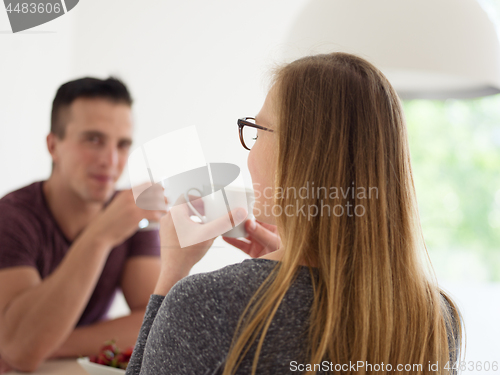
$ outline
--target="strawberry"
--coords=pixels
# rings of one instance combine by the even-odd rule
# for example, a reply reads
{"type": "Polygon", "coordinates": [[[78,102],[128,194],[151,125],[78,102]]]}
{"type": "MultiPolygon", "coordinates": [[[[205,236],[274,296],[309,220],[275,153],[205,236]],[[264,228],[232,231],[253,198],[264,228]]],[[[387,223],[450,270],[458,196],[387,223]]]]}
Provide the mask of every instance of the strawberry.
{"type": "Polygon", "coordinates": [[[114,340],[109,340],[104,343],[97,355],[93,355],[88,358],[92,362],[117,368],[126,369],[129,362],[135,346],[131,346],[122,351],[117,346],[114,340]]]}
{"type": "Polygon", "coordinates": [[[96,363],[99,364],[103,365],[107,365],[108,364],[108,360],[102,355],[100,355],[102,354],[98,355],[96,363]]]}
{"type": "Polygon", "coordinates": [[[131,346],[129,347],[122,352],[125,355],[130,357],[132,355],[134,348],[135,347],[131,346]]]}
{"type": "Polygon", "coordinates": [[[119,350],[115,343],[115,340],[108,340],[110,341],[106,341],[99,351],[103,352],[107,350],[111,351],[111,352],[115,353],[119,352],[119,350]]]}
{"type": "Polygon", "coordinates": [[[101,352],[100,352],[97,359],[97,363],[100,364],[109,365],[114,358],[115,356],[114,352],[113,352],[110,350],[106,350],[101,352]]]}

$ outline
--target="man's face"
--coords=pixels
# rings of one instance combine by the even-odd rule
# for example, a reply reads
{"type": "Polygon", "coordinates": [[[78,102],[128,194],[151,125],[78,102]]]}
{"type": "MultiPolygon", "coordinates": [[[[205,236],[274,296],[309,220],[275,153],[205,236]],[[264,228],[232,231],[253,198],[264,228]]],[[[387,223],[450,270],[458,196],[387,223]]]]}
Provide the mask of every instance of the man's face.
{"type": "Polygon", "coordinates": [[[64,139],[52,135],[54,144],[51,154],[55,164],[53,173],[57,173],[59,181],[67,186],[83,200],[89,202],[105,202],[111,197],[116,182],[120,176],[127,161],[128,153],[132,140],[132,125],[131,108],[126,104],[118,104],[102,98],[78,98],[70,105],[65,118],[67,122],[64,139]]]}

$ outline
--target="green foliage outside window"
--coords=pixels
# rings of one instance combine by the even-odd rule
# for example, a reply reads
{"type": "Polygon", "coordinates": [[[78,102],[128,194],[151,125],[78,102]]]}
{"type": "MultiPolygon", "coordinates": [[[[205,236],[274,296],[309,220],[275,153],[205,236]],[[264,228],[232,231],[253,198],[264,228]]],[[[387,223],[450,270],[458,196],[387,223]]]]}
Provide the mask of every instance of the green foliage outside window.
{"type": "Polygon", "coordinates": [[[422,226],[427,248],[439,279],[467,281],[500,281],[500,95],[477,99],[437,101],[421,100],[406,101],[403,103],[406,115],[414,178],[422,226]]]}

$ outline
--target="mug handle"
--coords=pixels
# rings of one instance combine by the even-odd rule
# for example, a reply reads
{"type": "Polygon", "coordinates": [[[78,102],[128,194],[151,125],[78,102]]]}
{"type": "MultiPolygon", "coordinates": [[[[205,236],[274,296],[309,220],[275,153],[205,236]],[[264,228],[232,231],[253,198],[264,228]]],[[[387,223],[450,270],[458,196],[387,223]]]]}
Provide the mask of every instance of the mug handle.
{"type": "Polygon", "coordinates": [[[203,223],[207,223],[207,218],[199,213],[190,202],[188,194],[191,190],[196,190],[199,194],[200,192],[200,200],[202,195],[202,192],[197,188],[191,188],[185,192],[184,195],[186,202],[188,206],[203,223]]]}

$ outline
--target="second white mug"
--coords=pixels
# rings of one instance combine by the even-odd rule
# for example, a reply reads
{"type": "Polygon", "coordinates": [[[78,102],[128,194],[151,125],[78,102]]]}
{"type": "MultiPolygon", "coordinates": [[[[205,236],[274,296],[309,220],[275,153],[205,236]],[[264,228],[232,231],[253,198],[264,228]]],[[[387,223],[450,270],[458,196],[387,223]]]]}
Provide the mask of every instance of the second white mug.
{"type": "Polygon", "coordinates": [[[201,215],[192,204],[189,199],[189,192],[194,190],[203,195],[201,191],[197,188],[190,188],[185,193],[185,198],[189,207],[202,222],[206,223],[229,214],[230,211],[238,207],[245,208],[248,213],[247,218],[241,223],[235,226],[229,231],[222,234],[223,236],[235,238],[246,237],[247,233],[245,229],[245,222],[250,219],[254,219],[253,212],[254,195],[251,189],[232,187],[224,187],[217,190],[213,193],[197,199],[202,199],[204,207],[205,215],[201,215]]]}

